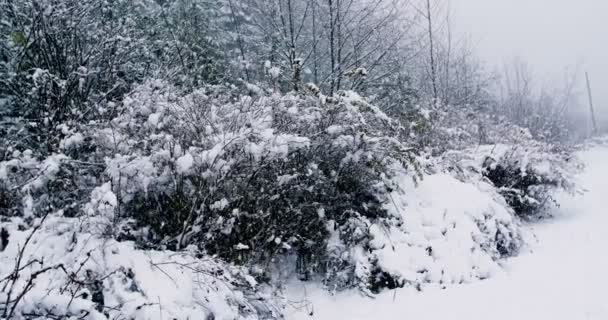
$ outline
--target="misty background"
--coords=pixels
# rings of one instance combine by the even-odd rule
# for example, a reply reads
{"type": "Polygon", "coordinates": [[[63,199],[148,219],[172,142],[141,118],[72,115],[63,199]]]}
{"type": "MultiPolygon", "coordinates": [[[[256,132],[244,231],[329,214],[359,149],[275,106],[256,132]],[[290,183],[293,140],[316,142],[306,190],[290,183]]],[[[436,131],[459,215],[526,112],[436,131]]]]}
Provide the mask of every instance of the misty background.
{"type": "Polygon", "coordinates": [[[554,85],[564,81],[566,72],[577,72],[576,89],[579,104],[571,106],[585,115],[589,114],[584,75],[586,70],[589,74],[593,93],[594,105],[600,126],[608,121],[608,94],[605,89],[608,78],[608,45],[604,39],[608,28],[608,2],[593,0],[572,1],[568,0],[512,0],[508,1],[492,0],[453,0],[449,5],[453,15],[452,25],[458,34],[467,34],[475,49],[476,53],[490,68],[494,68],[499,73],[505,64],[509,64],[515,57],[526,61],[539,85],[554,85]]]}

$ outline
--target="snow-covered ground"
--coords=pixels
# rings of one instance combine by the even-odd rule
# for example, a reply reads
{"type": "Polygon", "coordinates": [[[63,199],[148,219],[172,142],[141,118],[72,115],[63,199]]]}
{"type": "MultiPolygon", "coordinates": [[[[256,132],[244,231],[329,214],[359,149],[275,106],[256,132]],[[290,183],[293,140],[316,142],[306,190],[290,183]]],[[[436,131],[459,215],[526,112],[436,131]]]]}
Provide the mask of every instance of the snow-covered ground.
{"type": "Polygon", "coordinates": [[[322,289],[309,284],[292,284],[289,289],[290,308],[287,313],[288,320],[383,319],[420,319],[513,320],[559,320],[608,319],[608,209],[608,192],[608,147],[596,147],[579,155],[588,168],[580,175],[581,184],[589,191],[583,195],[575,197],[561,197],[561,209],[555,213],[555,219],[527,226],[534,236],[527,251],[505,262],[503,271],[487,280],[463,285],[451,286],[444,290],[437,288],[425,288],[421,293],[412,288],[400,289],[383,293],[374,299],[363,297],[354,290],[333,296],[322,289]]]}

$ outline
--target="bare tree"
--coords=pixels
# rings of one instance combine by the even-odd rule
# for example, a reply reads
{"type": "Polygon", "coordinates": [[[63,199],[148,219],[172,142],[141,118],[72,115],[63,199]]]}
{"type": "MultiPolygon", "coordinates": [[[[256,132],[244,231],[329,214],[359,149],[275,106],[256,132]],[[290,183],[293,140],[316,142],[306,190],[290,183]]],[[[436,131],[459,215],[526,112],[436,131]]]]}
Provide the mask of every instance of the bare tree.
{"type": "MultiPolygon", "coordinates": [[[[408,0],[310,0],[304,1],[282,0],[263,1],[259,0],[250,0],[260,13],[251,21],[258,21],[251,27],[260,29],[262,33],[278,35],[279,39],[271,50],[276,50],[278,59],[271,62],[292,71],[288,80],[290,89],[294,89],[294,79],[313,82],[331,94],[341,89],[358,87],[361,79],[350,77],[358,69],[366,69],[370,74],[366,79],[367,84],[385,79],[390,68],[403,65],[402,63],[394,64],[398,50],[404,52],[401,56],[402,62],[411,58],[407,56],[410,50],[403,50],[407,38],[412,36],[411,21],[401,14],[408,5],[408,0]]],[[[266,44],[270,47],[274,44],[266,44]]]]}
{"type": "Polygon", "coordinates": [[[431,9],[430,0],[426,0],[426,13],[425,17],[427,21],[428,27],[429,52],[430,65],[431,81],[433,92],[433,97],[436,101],[438,97],[435,58],[434,42],[433,29],[433,18],[432,20],[433,15],[431,9]]]}

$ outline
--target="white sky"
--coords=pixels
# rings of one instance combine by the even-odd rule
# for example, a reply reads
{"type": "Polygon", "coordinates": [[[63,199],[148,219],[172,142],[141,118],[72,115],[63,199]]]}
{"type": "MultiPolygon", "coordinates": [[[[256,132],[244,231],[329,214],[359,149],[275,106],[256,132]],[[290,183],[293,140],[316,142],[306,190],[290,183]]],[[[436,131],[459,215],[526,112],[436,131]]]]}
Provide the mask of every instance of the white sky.
{"type": "Polygon", "coordinates": [[[454,16],[453,23],[457,32],[469,34],[476,46],[476,51],[490,66],[498,66],[517,55],[527,61],[537,77],[545,79],[563,76],[565,68],[581,65],[581,72],[587,70],[590,74],[596,107],[608,115],[608,0],[451,0],[451,6],[454,16]]]}

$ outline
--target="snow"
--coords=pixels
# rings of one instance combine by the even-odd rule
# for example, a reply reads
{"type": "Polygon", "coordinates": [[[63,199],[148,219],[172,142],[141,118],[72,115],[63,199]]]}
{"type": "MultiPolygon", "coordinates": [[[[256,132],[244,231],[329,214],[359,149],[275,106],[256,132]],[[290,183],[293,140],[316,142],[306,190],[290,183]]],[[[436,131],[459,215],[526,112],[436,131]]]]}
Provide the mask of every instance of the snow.
{"type": "Polygon", "coordinates": [[[236,245],[235,249],[238,250],[249,250],[250,248],[250,247],[241,243],[240,243],[236,245]]]}
{"type": "Polygon", "coordinates": [[[107,182],[92,190],[89,202],[84,206],[83,210],[86,216],[82,221],[81,227],[82,229],[94,234],[103,234],[115,224],[115,215],[118,204],[118,200],[115,193],[112,190],[111,182],[107,182]]]}
{"type": "Polygon", "coordinates": [[[76,133],[62,140],[60,144],[60,147],[65,150],[68,150],[76,148],[81,145],[84,141],[84,136],[80,133],[76,133]]]}
{"type": "Polygon", "coordinates": [[[213,203],[210,207],[212,209],[217,209],[222,210],[226,208],[229,204],[229,202],[226,198],[222,198],[222,199],[213,203]]]}
{"type": "Polygon", "coordinates": [[[113,217],[114,208],[118,206],[118,201],[116,196],[113,192],[111,188],[111,183],[107,182],[96,188],[92,191],[91,200],[85,208],[85,212],[89,214],[89,215],[100,214],[105,216],[110,215],[113,217]]]}
{"type": "Polygon", "coordinates": [[[60,154],[53,154],[40,163],[38,166],[40,173],[41,174],[32,181],[25,184],[21,189],[25,192],[40,189],[44,186],[50,181],[54,180],[55,176],[60,170],[60,166],[61,162],[67,160],[67,156],[60,154]]]}
{"type": "MultiPolygon", "coordinates": [[[[608,299],[604,293],[608,283],[608,259],[606,255],[608,217],[603,210],[605,191],[608,187],[608,147],[595,146],[580,153],[580,157],[587,166],[587,171],[579,176],[580,182],[589,192],[576,196],[559,195],[562,204],[554,219],[540,223],[523,225],[516,223],[493,189],[483,181],[465,183],[446,173],[428,175],[416,185],[407,175],[400,178],[399,188],[392,193],[387,209],[403,220],[403,225],[386,230],[379,225],[370,225],[370,253],[359,246],[353,249],[353,258],[364,261],[373,253],[382,269],[401,277],[406,283],[406,288],[386,291],[372,298],[363,295],[356,289],[332,293],[317,283],[292,280],[285,286],[286,320],[399,319],[535,320],[608,319],[608,299]],[[529,246],[516,258],[503,259],[496,254],[494,235],[503,228],[512,231],[524,229],[523,235],[529,246]]],[[[111,318],[128,315],[135,319],[197,319],[212,315],[216,319],[239,319],[241,308],[256,308],[245,294],[257,290],[255,281],[236,267],[219,262],[212,257],[199,258],[188,250],[181,252],[141,250],[132,242],[119,242],[100,236],[102,230],[96,230],[93,225],[117,227],[111,223],[118,200],[111,183],[106,182],[93,190],[85,211],[89,216],[83,220],[52,216],[35,235],[27,248],[24,262],[42,258],[46,266],[61,264],[73,271],[84,261],[84,269],[104,278],[104,296],[111,318]],[[243,292],[234,284],[235,279],[248,282],[251,288],[243,292]],[[217,270],[226,270],[226,275],[217,280],[217,270]]],[[[103,319],[89,299],[77,298],[70,302],[71,296],[61,290],[68,276],[57,269],[39,277],[34,288],[24,299],[21,311],[26,312],[54,308],[58,314],[92,312],[87,319],[103,319]]],[[[17,231],[21,220],[17,218],[1,224],[11,232],[11,242],[0,255],[0,278],[4,278],[14,265],[14,257],[31,230],[17,231]]],[[[137,182],[143,184],[154,171],[147,158],[134,160],[118,155],[109,161],[109,175],[119,174],[142,175],[137,182]]],[[[18,160],[5,165],[37,168],[43,178],[34,180],[29,189],[52,179],[65,155],[55,155],[42,162],[32,161],[30,152],[23,152],[18,160]]],[[[330,237],[327,249],[342,252],[343,241],[329,224],[330,237]]],[[[229,235],[234,224],[234,217],[218,223],[229,235]]],[[[367,264],[357,264],[355,272],[363,277],[368,273],[367,264]]],[[[269,240],[288,249],[287,241],[278,235],[269,240]]],[[[27,279],[27,273],[39,269],[37,264],[25,269],[20,285],[27,279]]],[[[268,131],[266,139],[272,144],[280,136],[268,131]]],[[[253,249],[240,242],[234,249],[245,252],[253,249]]],[[[212,204],[219,208],[228,205],[228,198],[212,204]]],[[[271,303],[274,298],[257,291],[271,303]]],[[[283,137],[291,144],[295,137],[283,137]]],[[[285,174],[281,179],[295,178],[285,174]]],[[[318,216],[326,215],[321,209],[318,216]]]]}
{"type": "Polygon", "coordinates": [[[156,128],[158,127],[161,119],[161,114],[159,113],[153,113],[148,116],[148,123],[151,127],[156,128]]]}
{"type": "Polygon", "coordinates": [[[326,130],[327,133],[331,135],[338,135],[344,132],[345,130],[346,129],[342,126],[334,125],[330,125],[326,130]]]}
{"type": "Polygon", "coordinates": [[[299,176],[297,175],[292,175],[286,174],[288,175],[282,175],[277,177],[277,181],[279,185],[283,185],[288,183],[294,179],[295,179],[299,176]]]}
{"type": "Polygon", "coordinates": [[[311,93],[316,94],[320,93],[320,89],[316,84],[312,83],[308,83],[304,85],[311,93]]]}
{"type": "Polygon", "coordinates": [[[386,208],[395,216],[400,216],[403,222],[402,227],[386,230],[377,226],[369,227],[372,237],[371,246],[375,248],[374,253],[383,270],[398,276],[407,283],[418,286],[438,285],[447,286],[473,282],[477,280],[490,277],[499,270],[500,254],[496,249],[499,237],[510,235],[515,246],[519,246],[519,238],[518,225],[510,212],[495,194],[488,192],[489,186],[461,182],[449,174],[439,173],[427,176],[417,185],[409,177],[403,176],[399,182],[401,189],[392,193],[391,202],[386,208]]]}
{"type": "Polygon", "coordinates": [[[422,115],[425,120],[430,120],[431,116],[431,110],[425,108],[421,108],[420,110],[420,114],[422,115]]]}
{"type": "Polygon", "coordinates": [[[260,88],[260,87],[250,83],[246,83],[245,85],[248,90],[252,93],[259,95],[262,95],[263,93],[263,89],[260,88]]]}
{"type": "Polygon", "coordinates": [[[182,174],[187,173],[190,171],[194,163],[194,159],[193,157],[190,153],[186,153],[185,155],[177,159],[177,163],[176,164],[178,173],[182,174]]]}
{"type": "Polygon", "coordinates": [[[357,68],[354,73],[357,75],[362,76],[367,76],[368,72],[367,69],[360,67],[361,68],[357,68]]]}
{"type": "MultiPolygon", "coordinates": [[[[107,158],[106,161],[107,166],[106,171],[109,176],[115,181],[119,181],[121,189],[127,191],[138,189],[146,190],[157,173],[153,163],[150,157],[142,157],[131,159],[127,156],[117,154],[113,159],[107,158]],[[133,178],[134,185],[128,185],[127,179],[121,179],[126,176],[133,178]]],[[[128,199],[123,199],[124,201],[128,199]]]]}
{"type": "MultiPolygon", "coordinates": [[[[562,205],[552,220],[524,226],[535,235],[527,240],[530,247],[517,257],[501,262],[502,266],[490,279],[457,286],[450,286],[443,290],[439,287],[424,287],[420,293],[412,287],[385,292],[372,299],[362,296],[354,290],[332,295],[317,285],[294,281],[288,287],[288,300],[292,302],[287,313],[287,319],[296,320],[313,319],[317,320],[342,319],[358,320],[371,319],[415,319],[520,320],[569,320],[573,319],[602,320],[608,319],[608,299],[605,291],[608,286],[608,258],[606,254],[608,217],[605,213],[605,192],[608,188],[608,147],[596,147],[580,153],[580,157],[587,165],[587,170],[578,178],[589,191],[583,195],[575,196],[559,195],[562,205]]],[[[450,188],[453,205],[467,207],[468,198],[458,199],[462,191],[450,188]]]]}
{"type": "MultiPolygon", "coordinates": [[[[255,319],[252,314],[257,307],[248,299],[261,299],[261,296],[248,296],[257,285],[254,279],[242,273],[241,269],[221,262],[211,257],[197,259],[194,253],[144,250],[137,249],[135,244],[130,242],[119,242],[79,231],[79,220],[56,217],[49,217],[39,231],[35,233],[25,251],[22,266],[28,261],[40,260],[45,266],[62,265],[68,270],[82,270],[73,275],[79,279],[85,279],[85,274],[91,274],[103,279],[104,312],[108,312],[110,320],[124,318],[143,320],[178,319],[216,319],[220,320],[255,319]]],[[[91,313],[81,319],[107,319],[100,313],[95,311],[93,302],[81,293],[91,297],[91,288],[73,287],[78,296],[72,297],[69,290],[64,290],[67,275],[59,270],[52,270],[39,275],[31,292],[26,295],[19,307],[21,312],[47,312],[42,310],[52,310],[55,315],[91,313]]],[[[17,231],[18,219],[2,225],[10,231],[10,242],[4,251],[0,251],[0,280],[13,270],[17,254],[31,230],[17,231]]],[[[35,262],[22,270],[17,290],[23,286],[31,273],[43,268],[35,262]]],[[[63,320],[68,317],[57,316],[63,320]]],[[[14,317],[18,320],[23,317],[14,317]]]]}
{"type": "Polygon", "coordinates": [[[280,75],[281,71],[280,68],[276,67],[271,67],[268,71],[271,76],[273,79],[277,79],[280,75]]]}

